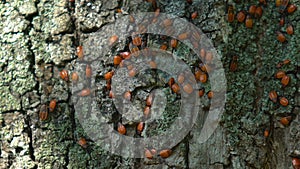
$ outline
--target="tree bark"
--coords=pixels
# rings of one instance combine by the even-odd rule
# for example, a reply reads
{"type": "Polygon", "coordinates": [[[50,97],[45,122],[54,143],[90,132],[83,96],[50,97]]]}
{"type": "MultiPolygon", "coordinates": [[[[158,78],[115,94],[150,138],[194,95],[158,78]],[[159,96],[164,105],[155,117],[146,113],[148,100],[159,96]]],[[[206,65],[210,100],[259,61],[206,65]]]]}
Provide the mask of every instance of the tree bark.
{"type": "MultiPolygon", "coordinates": [[[[40,0],[18,1],[0,1],[0,45],[3,50],[0,51],[0,120],[1,124],[0,137],[0,168],[192,168],[227,169],[292,169],[292,158],[300,158],[300,64],[300,32],[299,11],[281,14],[273,1],[268,1],[266,7],[257,1],[237,1],[229,2],[214,0],[201,1],[195,0],[190,4],[184,0],[157,0],[156,4],[147,1],[105,0],[77,0],[73,1],[59,0],[52,1],[40,0]],[[88,136],[78,118],[75,104],[83,108],[91,106],[80,104],[80,99],[74,102],[73,96],[77,94],[72,85],[72,73],[79,67],[85,70],[88,60],[81,61],[76,54],[76,47],[91,41],[101,28],[118,21],[122,16],[143,12],[154,12],[156,7],[162,12],[174,15],[185,19],[199,28],[211,39],[221,59],[226,76],[227,84],[225,109],[217,128],[209,139],[203,144],[199,139],[205,118],[208,112],[209,99],[206,94],[201,98],[205,106],[200,108],[203,112],[185,138],[173,148],[171,156],[165,159],[157,155],[153,159],[141,158],[127,158],[112,154],[88,136]],[[231,23],[227,21],[228,5],[233,5],[235,14],[242,10],[248,10],[249,5],[263,6],[262,18],[253,18],[253,28],[246,28],[245,23],[239,23],[236,19],[231,23]],[[52,99],[58,100],[54,112],[49,111],[46,121],[40,119],[42,105],[48,106],[52,99]],[[278,99],[285,96],[289,102],[288,106],[282,106],[278,101],[274,103],[268,98],[271,90],[277,91],[278,99]],[[278,70],[283,70],[290,78],[289,84],[285,87],[274,76],[278,70]],[[233,72],[229,69],[233,56],[237,56],[237,70],[233,72]],[[277,40],[277,31],[283,32],[287,42],[282,43],[277,40]],[[67,70],[70,78],[66,81],[60,78],[60,70],[67,70]],[[294,25],[294,34],[290,35],[285,32],[288,24],[294,25]],[[280,121],[284,117],[291,117],[288,125],[283,125],[280,121]],[[279,20],[282,16],[287,21],[283,27],[279,26],[279,20]],[[287,59],[291,61],[277,69],[277,64],[287,59]],[[196,11],[198,15],[195,19],[191,19],[191,14],[196,11]],[[80,138],[85,138],[87,143],[80,142],[80,138]]],[[[96,80],[95,98],[109,125],[115,129],[121,118],[127,129],[127,135],[138,137],[135,130],[135,126],[125,121],[126,117],[119,114],[112,101],[107,95],[106,82],[103,77],[105,73],[113,69],[113,56],[128,49],[126,42],[121,41],[105,57],[101,58],[102,63],[96,63],[97,70],[93,70],[93,76],[96,80]]],[[[179,103],[178,98],[168,87],[164,87],[163,91],[169,91],[166,98],[171,98],[164,114],[164,119],[156,121],[152,126],[146,124],[142,136],[149,136],[165,131],[172,122],[179,103]]],[[[167,50],[176,54],[183,60],[189,62],[191,69],[195,67],[190,61],[191,53],[188,47],[179,42],[177,49],[168,48],[167,50]]],[[[158,36],[143,36],[149,45],[159,48],[166,40],[158,36]]],[[[150,91],[148,89],[132,93],[137,100],[146,99],[150,91]]],[[[108,39],[100,38],[94,43],[100,46],[106,43],[108,39]]],[[[289,1],[299,7],[300,1],[289,1]]],[[[102,32],[107,37],[113,36],[109,32],[102,32]]],[[[149,84],[149,89],[154,89],[156,84],[149,84]]],[[[210,89],[209,84],[205,84],[206,92],[210,89]]],[[[79,81],[86,76],[79,74],[79,81]]],[[[139,101],[134,105],[142,105],[139,101]]],[[[177,133],[169,133],[175,137],[177,133]]],[[[128,25],[118,25],[122,28],[128,25]]],[[[151,76],[145,78],[151,80],[151,76]]]]}

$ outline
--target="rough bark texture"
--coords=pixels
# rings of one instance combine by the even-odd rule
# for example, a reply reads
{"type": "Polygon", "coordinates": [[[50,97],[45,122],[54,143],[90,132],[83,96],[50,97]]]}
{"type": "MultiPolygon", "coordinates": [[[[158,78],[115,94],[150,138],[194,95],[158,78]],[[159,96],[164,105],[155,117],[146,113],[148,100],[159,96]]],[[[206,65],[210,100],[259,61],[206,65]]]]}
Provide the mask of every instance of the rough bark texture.
{"type": "MultiPolygon", "coordinates": [[[[76,47],[80,45],[100,28],[107,24],[111,23],[127,13],[147,12],[154,11],[152,4],[146,1],[90,0],[75,0],[75,2],[64,0],[28,0],[24,1],[14,0],[0,1],[0,45],[2,49],[0,53],[0,121],[1,125],[0,136],[0,168],[198,168],[221,169],[292,169],[292,157],[300,158],[300,47],[300,11],[298,10],[291,14],[284,14],[286,22],[294,26],[294,35],[285,35],[288,42],[280,43],[277,39],[276,31],[285,32],[286,25],[280,28],[279,23],[280,15],[274,1],[268,2],[263,8],[263,16],[259,19],[254,19],[253,29],[246,28],[244,24],[236,21],[228,24],[227,17],[227,8],[229,4],[233,4],[235,13],[241,10],[247,10],[249,5],[259,5],[258,1],[241,1],[229,2],[214,0],[201,1],[195,0],[190,4],[183,0],[157,0],[157,5],[164,13],[170,13],[188,20],[201,29],[213,42],[215,47],[221,55],[227,79],[227,88],[225,112],[217,129],[207,142],[200,144],[198,139],[203,119],[197,119],[197,123],[186,138],[172,149],[173,153],[169,158],[165,159],[158,157],[152,160],[123,158],[119,156],[111,154],[88,138],[75,116],[75,111],[71,97],[71,81],[66,82],[60,78],[59,73],[63,68],[71,74],[77,64],[76,47]],[[285,59],[290,59],[291,63],[285,65],[281,68],[292,78],[290,84],[286,88],[281,87],[280,80],[273,78],[277,70],[276,65],[285,59]],[[39,116],[40,109],[43,104],[48,105],[53,98],[57,100],[57,106],[54,112],[50,112],[47,121],[40,121],[39,116]],[[284,107],[270,101],[268,94],[272,90],[276,90],[279,96],[285,96],[289,101],[289,105],[284,107]],[[233,55],[238,55],[238,67],[236,72],[230,72],[229,65],[233,55]],[[279,123],[280,117],[291,116],[292,120],[286,127],[279,123]],[[87,148],[81,147],[77,141],[84,136],[87,140],[87,148]],[[190,16],[193,11],[199,12],[197,18],[191,21],[190,16]],[[264,132],[268,128],[270,135],[264,138],[264,132]],[[122,8],[123,12],[118,14],[117,10],[122,8]]],[[[103,78],[104,73],[113,68],[112,59],[103,59],[104,61],[95,73],[99,79],[98,83],[100,92],[98,98],[103,111],[107,111],[108,122],[115,123],[120,117],[115,117],[116,109],[111,109],[112,101],[108,99],[103,78]]],[[[147,126],[148,134],[156,134],[165,129],[174,117],[172,113],[176,108],[169,106],[166,112],[164,121],[158,121],[156,127],[147,126]]],[[[124,50],[125,43],[121,44],[106,57],[111,58],[119,51],[124,50]]],[[[179,48],[177,53],[190,51],[186,48],[179,48]]],[[[300,7],[300,0],[289,1],[300,7]]],[[[148,93],[141,92],[141,98],[145,98],[148,93]]],[[[153,45],[158,45],[159,40],[154,40],[153,45]]],[[[208,98],[204,96],[203,100],[207,102],[208,98]]],[[[177,96],[171,95],[174,101],[177,96]]]]}

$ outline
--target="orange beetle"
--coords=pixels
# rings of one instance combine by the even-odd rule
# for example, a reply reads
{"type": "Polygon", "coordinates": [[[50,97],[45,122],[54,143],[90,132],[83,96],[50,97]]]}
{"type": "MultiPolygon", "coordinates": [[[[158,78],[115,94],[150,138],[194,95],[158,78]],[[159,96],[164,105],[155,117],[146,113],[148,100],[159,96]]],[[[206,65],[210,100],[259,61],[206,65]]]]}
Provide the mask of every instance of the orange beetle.
{"type": "Polygon", "coordinates": [[[81,46],[77,46],[76,51],[76,55],[77,55],[79,59],[83,59],[84,54],[83,51],[83,47],[81,46]]]}
{"type": "Polygon", "coordinates": [[[279,23],[280,26],[284,26],[285,22],[285,21],[284,17],[281,17],[279,23]]]}
{"type": "Polygon", "coordinates": [[[171,39],[170,44],[170,45],[172,48],[176,48],[178,43],[177,39],[171,39]]]}
{"type": "Polygon", "coordinates": [[[71,76],[73,82],[77,82],[79,78],[78,73],[77,72],[73,72],[71,76]]]}
{"type": "Polygon", "coordinates": [[[166,19],[163,21],[163,25],[166,27],[168,27],[172,25],[173,21],[170,19],[166,19]]]}
{"type": "Polygon", "coordinates": [[[231,62],[230,63],[230,71],[233,72],[237,70],[238,64],[238,56],[234,55],[232,58],[231,62]]]}
{"type": "Polygon", "coordinates": [[[262,7],[258,6],[255,11],[255,16],[256,18],[260,18],[262,15],[263,11],[262,7]]]}
{"type": "Polygon", "coordinates": [[[114,55],[113,63],[114,61],[114,65],[119,65],[121,63],[122,59],[120,56],[116,55],[115,57],[114,55]]]}
{"type": "Polygon", "coordinates": [[[248,28],[252,28],[253,26],[253,20],[251,16],[249,15],[247,15],[245,23],[245,26],[248,28]]]}
{"type": "Polygon", "coordinates": [[[239,23],[240,21],[240,23],[244,22],[244,21],[246,17],[246,12],[244,11],[240,11],[237,15],[236,17],[239,23]]]}
{"type": "Polygon", "coordinates": [[[286,29],[287,34],[292,35],[294,32],[293,26],[292,25],[288,25],[286,29]]]}
{"type": "Polygon", "coordinates": [[[54,99],[50,101],[49,106],[49,111],[52,112],[55,110],[57,101],[54,99]]]}
{"type": "Polygon", "coordinates": [[[128,75],[131,77],[134,77],[137,73],[137,72],[136,68],[133,68],[128,71],[128,75]]]}
{"type": "Polygon", "coordinates": [[[254,15],[257,7],[255,6],[257,5],[251,5],[249,8],[248,12],[250,15],[254,15]]]}
{"type": "Polygon", "coordinates": [[[269,137],[270,132],[269,129],[265,129],[264,133],[264,137],[267,137],[265,138],[269,137]]]}
{"type": "Polygon", "coordinates": [[[289,84],[290,80],[290,76],[286,75],[282,77],[281,82],[283,87],[285,87],[289,84]]]}
{"type": "Polygon", "coordinates": [[[153,148],[150,150],[153,155],[155,155],[157,153],[156,149],[153,148]]]}
{"type": "Polygon", "coordinates": [[[195,71],[195,76],[196,80],[200,80],[200,77],[203,73],[201,70],[197,69],[195,71]]]}
{"type": "Polygon", "coordinates": [[[153,61],[149,61],[150,68],[155,69],[157,68],[157,66],[155,62],[153,61]]]}
{"type": "Polygon", "coordinates": [[[151,106],[153,102],[153,93],[150,93],[146,100],[146,104],[147,106],[151,106]]]}
{"type": "Polygon", "coordinates": [[[174,83],[171,87],[171,88],[174,93],[179,94],[180,90],[180,88],[178,84],[174,83]]]}
{"type": "Polygon", "coordinates": [[[193,12],[191,15],[191,19],[195,19],[198,15],[197,11],[193,12]]]}
{"type": "Polygon", "coordinates": [[[294,12],[297,8],[298,7],[294,4],[290,4],[287,8],[287,11],[289,14],[294,12]]]}
{"type": "Polygon", "coordinates": [[[116,35],[114,35],[110,37],[109,40],[109,45],[113,45],[118,39],[118,36],[116,35]]]}
{"type": "Polygon", "coordinates": [[[199,32],[195,31],[193,31],[192,34],[193,40],[198,41],[201,39],[201,36],[199,32]]]}
{"type": "Polygon", "coordinates": [[[193,88],[192,85],[191,85],[188,83],[184,85],[183,88],[183,89],[186,93],[191,94],[193,92],[193,88]]]}
{"type": "Polygon", "coordinates": [[[199,67],[203,73],[204,72],[207,73],[207,67],[209,67],[205,64],[204,63],[200,63],[199,66],[199,67]]]}
{"type": "Polygon", "coordinates": [[[207,94],[208,98],[211,99],[215,96],[214,95],[213,91],[209,91],[207,94]]]}
{"type": "Polygon", "coordinates": [[[120,55],[123,59],[129,59],[130,57],[130,52],[121,52],[120,55]]]}
{"type": "Polygon", "coordinates": [[[277,34],[277,40],[281,42],[282,43],[286,41],[286,38],[283,33],[282,33],[278,31],[277,34]]]}
{"type": "Polygon", "coordinates": [[[168,47],[167,44],[162,44],[160,48],[160,49],[165,50],[167,50],[168,47]]]}
{"type": "Polygon", "coordinates": [[[131,100],[131,95],[130,91],[128,91],[124,93],[124,98],[127,100],[131,100]]]}
{"type": "Polygon", "coordinates": [[[92,69],[90,65],[88,63],[86,66],[86,76],[87,78],[91,78],[92,74],[92,69]]]}
{"type": "Polygon", "coordinates": [[[205,61],[208,62],[208,63],[212,61],[213,57],[213,53],[211,51],[207,51],[205,57],[205,61]]]}
{"type": "Polygon", "coordinates": [[[182,32],[179,36],[178,34],[178,39],[180,40],[184,40],[188,38],[189,37],[189,33],[187,32],[183,33],[182,32]]]}
{"type": "Polygon", "coordinates": [[[149,116],[150,112],[150,107],[148,106],[147,105],[144,109],[144,116],[147,118],[149,116]]]}
{"type": "Polygon", "coordinates": [[[177,79],[179,84],[182,84],[184,82],[185,78],[183,73],[181,73],[178,75],[178,79],[177,79]]]}
{"type": "Polygon", "coordinates": [[[204,95],[205,91],[205,89],[203,88],[201,89],[200,89],[198,93],[199,97],[202,97],[204,95]]]}
{"type": "Polygon", "coordinates": [[[283,65],[289,64],[291,61],[290,59],[286,59],[283,61],[283,65]]]}
{"type": "Polygon", "coordinates": [[[109,71],[111,72],[107,72],[104,76],[105,81],[106,80],[110,80],[114,74],[114,71],[109,71]]]}
{"type": "Polygon", "coordinates": [[[202,59],[203,58],[206,56],[206,52],[204,48],[203,47],[200,51],[200,55],[202,59]]]}
{"type": "Polygon", "coordinates": [[[119,8],[115,10],[117,11],[115,12],[119,13],[123,13],[122,9],[119,8]]]}
{"type": "Polygon", "coordinates": [[[66,70],[62,70],[61,72],[60,70],[60,74],[59,72],[61,79],[62,79],[66,81],[68,81],[68,71],[66,70]]]}
{"type": "Polygon", "coordinates": [[[173,87],[172,86],[175,82],[174,78],[170,78],[168,82],[169,87],[173,87]]]}
{"type": "Polygon", "coordinates": [[[152,153],[149,149],[145,149],[145,157],[149,159],[152,159],[153,158],[153,154],[152,153]]]}
{"type": "Polygon", "coordinates": [[[291,116],[286,116],[288,117],[283,117],[280,119],[280,123],[285,126],[289,125],[290,122],[292,118],[291,116]]]}
{"type": "Polygon", "coordinates": [[[77,143],[83,148],[87,148],[87,142],[85,138],[81,137],[78,141],[77,143]]]}
{"type": "Polygon", "coordinates": [[[269,95],[270,100],[272,100],[275,104],[277,101],[277,95],[276,90],[275,92],[274,90],[270,92],[269,95]]]}
{"type": "Polygon", "coordinates": [[[125,126],[121,123],[119,121],[118,126],[118,130],[117,128],[118,132],[122,135],[125,135],[126,134],[126,130],[125,126]]]}
{"type": "Polygon", "coordinates": [[[137,134],[139,135],[143,132],[144,126],[144,122],[139,122],[137,126],[137,134]]]}
{"type": "Polygon", "coordinates": [[[280,104],[283,106],[287,106],[289,103],[287,98],[283,97],[281,97],[280,100],[280,104]]]}
{"type": "Polygon", "coordinates": [[[111,89],[109,92],[109,98],[114,98],[115,97],[113,92],[112,91],[111,89]]]}
{"type": "Polygon", "coordinates": [[[85,89],[84,89],[79,93],[79,97],[80,96],[84,97],[90,95],[91,94],[91,90],[87,88],[85,89]]]}
{"type": "Polygon", "coordinates": [[[40,109],[39,116],[40,120],[44,121],[45,120],[48,118],[48,110],[46,105],[42,105],[40,109]]]}
{"type": "Polygon", "coordinates": [[[208,77],[206,73],[202,72],[199,77],[199,81],[202,83],[206,83],[208,79],[208,77]]]}
{"type": "Polygon", "coordinates": [[[234,12],[233,5],[229,5],[228,8],[227,14],[227,18],[228,22],[233,22],[234,20],[234,12]]]}
{"type": "Polygon", "coordinates": [[[127,67],[128,70],[131,70],[135,67],[131,64],[129,64],[127,67]]]}
{"type": "Polygon", "coordinates": [[[275,78],[280,79],[284,77],[286,75],[284,71],[280,70],[275,74],[275,78]]]}
{"type": "Polygon", "coordinates": [[[163,149],[165,150],[161,150],[159,153],[159,155],[163,158],[168,158],[172,153],[173,152],[169,149],[163,149]]]}
{"type": "Polygon", "coordinates": [[[292,162],[294,169],[300,169],[300,159],[298,158],[294,158],[293,157],[292,162]]]}
{"type": "Polygon", "coordinates": [[[140,46],[142,43],[142,39],[138,36],[137,36],[133,38],[132,41],[133,45],[138,46],[140,46]]]}

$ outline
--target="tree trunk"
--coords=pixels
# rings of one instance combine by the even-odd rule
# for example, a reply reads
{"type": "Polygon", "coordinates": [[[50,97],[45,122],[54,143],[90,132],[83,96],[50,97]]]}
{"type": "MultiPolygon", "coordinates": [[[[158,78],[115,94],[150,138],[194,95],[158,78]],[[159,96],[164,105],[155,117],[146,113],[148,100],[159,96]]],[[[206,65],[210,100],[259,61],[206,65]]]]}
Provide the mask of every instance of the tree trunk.
{"type": "MultiPolygon", "coordinates": [[[[138,0],[134,1],[118,0],[77,0],[73,1],[59,0],[51,1],[41,0],[17,1],[0,1],[1,24],[0,43],[2,50],[0,54],[0,120],[1,124],[0,137],[0,168],[191,168],[228,169],[293,169],[292,159],[300,159],[300,80],[300,34],[299,9],[292,13],[287,12],[284,4],[277,8],[274,1],[268,1],[266,6],[256,1],[242,1],[236,0],[232,2],[212,0],[204,1],[190,0],[138,0]],[[131,37],[124,40],[120,37],[116,40],[112,39],[113,31],[105,27],[121,20],[123,16],[145,12],[154,12],[157,7],[162,12],[185,19],[200,29],[212,42],[222,63],[226,79],[226,87],[226,95],[222,96],[226,100],[224,111],[217,121],[217,127],[207,141],[203,142],[201,133],[209,114],[210,99],[206,96],[211,87],[210,82],[198,85],[205,88],[205,94],[199,100],[203,106],[199,106],[200,112],[192,128],[179,143],[171,147],[172,152],[168,159],[159,154],[160,148],[152,159],[124,157],[106,150],[117,148],[123,144],[135,144],[114,140],[110,143],[95,140],[86,129],[85,123],[100,135],[105,137],[107,133],[94,126],[91,120],[98,116],[92,106],[98,107],[106,125],[116,130],[121,123],[126,127],[126,135],[135,138],[151,137],[167,131],[178,115],[180,103],[186,88],[180,89],[181,97],[173,92],[167,84],[168,80],[163,72],[153,70],[147,75],[136,74],[143,80],[128,83],[121,79],[116,86],[130,84],[129,89],[137,88],[130,94],[134,106],[143,107],[150,92],[157,88],[164,92],[165,100],[155,100],[151,108],[151,115],[162,110],[161,102],[166,104],[161,114],[162,118],[146,124],[141,134],[136,131],[137,121],[133,122],[129,119],[138,119],[143,117],[131,112],[121,114],[118,110],[127,109],[126,104],[121,108],[108,96],[109,92],[104,75],[109,71],[118,69],[113,62],[114,56],[130,49],[131,37]],[[262,6],[263,11],[262,18],[253,17],[253,28],[247,28],[244,23],[239,23],[235,17],[233,22],[228,21],[228,10],[232,4],[235,16],[241,9],[247,11],[250,5],[262,6]],[[103,45],[115,42],[104,57],[97,58],[99,62],[94,62],[91,53],[104,53],[103,45]],[[291,79],[285,87],[280,80],[273,77],[281,69],[291,79]],[[94,103],[83,101],[82,93],[84,88],[91,88],[94,103]],[[269,94],[273,89],[277,92],[278,97],[275,103],[270,100],[269,94]],[[86,70],[86,64],[92,65],[92,82],[86,70]],[[295,32],[291,35],[287,34],[286,29],[288,25],[293,25],[295,32]],[[83,46],[84,59],[76,51],[77,46],[83,46]],[[282,43],[277,40],[281,31],[287,40],[282,43]],[[68,79],[62,79],[61,70],[66,70],[68,79]],[[288,106],[283,106],[282,97],[288,98],[288,106]],[[71,73],[78,72],[79,78],[78,83],[71,73]],[[285,20],[284,26],[279,26],[279,21],[282,16],[285,20]],[[50,105],[52,100],[57,100],[55,108],[50,105]],[[289,63],[277,65],[289,58],[289,63]],[[236,63],[238,69],[230,68],[236,63]],[[197,16],[191,16],[192,12],[197,12],[197,16]],[[285,9],[283,13],[278,12],[285,9]]],[[[189,48],[191,44],[178,43],[177,48],[172,49],[167,36],[141,35],[143,42],[140,48],[150,47],[159,48],[165,43],[169,46],[166,50],[176,55],[189,66],[193,73],[200,61],[192,58],[196,55],[189,48]]],[[[168,132],[166,137],[159,138],[158,145],[167,138],[175,139],[189,123],[183,120],[183,126],[176,126],[176,132],[168,132]]],[[[181,33],[180,27],[186,26],[173,22],[174,32],[181,33]]],[[[125,30],[128,25],[118,24],[116,29],[125,30]]],[[[291,1],[288,3],[300,6],[300,1],[291,1]]],[[[129,152],[126,147],[121,149],[123,154],[129,152]]],[[[188,28],[186,32],[190,35],[194,32],[188,28]]],[[[158,24],[169,24],[163,21],[158,20],[158,24]]],[[[172,64],[163,66],[172,68],[172,64]]],[[[217,112],[222,112],[222,106],[217,112]]]]}

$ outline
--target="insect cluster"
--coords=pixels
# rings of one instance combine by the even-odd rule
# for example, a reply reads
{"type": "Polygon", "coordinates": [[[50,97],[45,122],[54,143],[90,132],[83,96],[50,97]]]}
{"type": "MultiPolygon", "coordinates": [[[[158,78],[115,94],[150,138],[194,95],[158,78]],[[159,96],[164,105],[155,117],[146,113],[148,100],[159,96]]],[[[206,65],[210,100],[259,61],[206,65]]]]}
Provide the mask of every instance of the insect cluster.
{"type": "MultiPolygon", "coordinates": [[[[239,23],[245,23],[246,28],[251,28],[253,27],[254,19],[253,21],[254,18],[258,19],[262,17],[263,11],[265,9],[267,9],[267,5],[269,5],[266,0],[259,0],[259,4],[257,5],[250,5],[247,10],[242,10],[235,14],[233,5],[228,5],[227,14],[227,19],[230,23],[234,22],[235,18],[236,18],[239,23]]],[[[281,16],[279,22],[279,26],[282,27],[285,25],[285,18],[289,15],[295,12],[297,8],[298,7],[294,4],[290,4],[289,0],[275,0],[275,4],[281,16]]],[[[294,31],[293,25],[289,23],[286,27],[286,32],[278,31],[276,32],[277,36],[277,40],[282,43],[286,42],[285,32],[289,35],[293,35],[294,31]]]]}
{"type": "MultiPolygon", "coordinates": [[[[280,105],[285,107],[289,105],[289,102],[287,98],[283,96],[280,96],[280,98],[275,90],[271,90],[269,94],[269,99],[274,103],[280,102],[279,103],[280,105]]],[[[283,88],[287,87],[291,80],[291,79],[290,75],[286,74],[286,72],[282,70],[278,70],[275,74],[274,76],[275,78],[280,80],[283,88]]],[[[285,126],[289,125],[292,119],[292,116],[285,116],[280,119],[280,123],[285,126]]],[[[290,63],[290,61],[291,60],[287,59],[283,61],[278,63],[276,67],[279,68],[290,63]]]]}
{"type": "Polygon", "coordinates": [[[46,105],[42,105],[40,109],[39,116],[40,120],[43,121],[47,120],[48,118],[49,113],[48,115],[49,111],[50,113],[54,112],[55,108],[56,110],[56,106],[57,102],[56,99],[53,99],[50,101],[48,106],[46,105]]]}
{"type": "MultiPolygon", "coordinates": [[[[113,77],[116,76],[118,68],[122,68],[129,77],[133,78],[141,75],[138,68],[133,63],[134,58],[139,58],[140,54],[149,52],[147,63],[153,74],[157,73],[157,69],[158,64],[155,59],[152,58],[154,54],[148,48],[150,44],[148,40],[152,38],[154,39],[158,39],[159,44],[158,48],[163,51],[174,52],[178,50],[178,47],[182,45],[181,41],[188,39],[194,39],[191,43],[195,48],[199,48],[198,42],[200,41],[200,37],[202,38],[199,33],[195,32],[184,31],[180,32],[176,38],[172,38],[162,35],[152,35],[145,33],[147,28],[145,27],[148,23],[141,24],[135,21],[138,19],[133,17],[135,16],[128,15],[129,23],[138,28],[138,30],[131,31],[131,36],[126,39],[125,48],[115,52],[110,59],[113,64],[108,70],[107,72],[104,72],[102,78],[106,81],[105,93],[108,98],[112,99],[116,99],[117,94],[113,92],[112,85],[113,77]]],[[[200,98],[206,94],[208,99],[214,98],[214,92],[210,90],[206,93],[204,87],[197,89],[192,84],[190,79],[195,79],[198,84],[206,84],[209,80],[209,73],[212,71],[213,67],[212,61],[214,57],[214,53],[210,50],[204,47],[198,51],[202,61],[197,61],[192,66],[192,76],[188,75],[184,70],[174,76],[167,79],[162,87],[170,90],[172,94],[179,98],[181,94],[190,94],[196,91],[200,98]]],[[[143,102],[143,116],[141,121],[130,123],[121,121],[125,121],[120,118],[114,122],[114,127],[117,132],[122,135],[132,135],[132,130],[134,127],[134,136],[139,137],[144,137],[149,124],[145,121],[151,117],[153,104],[155,100],[155,93],[150,92],[143,102]]],[[[156,2],[152,0],[151,2],[154,10],[153,17],[147,20],[147,22],[154,23],[160,23],[164,31],[171,33],[176,31],[173,27],[175,20],[167,18],[159,22],[158,16],[160,15],[161,9],[157,8],[156,2]]],[[[157,150],[154,148],[145,147],[145,157],[149,159],[156,157],[167,158],[172,154],[172,150],[168,148],[157,150]]],[[[132,101],[136,98],[137,93],[135,91],[127,90],[120,96],[126,101],[132,101]]],[[[113,48],[121,41],[121,38],[116,35],[111,35],[107,40],[108,45],[113,48]]],[[[197,12],[191,13],[191,18],[194,19],[197,17],[197,12]]]]}

